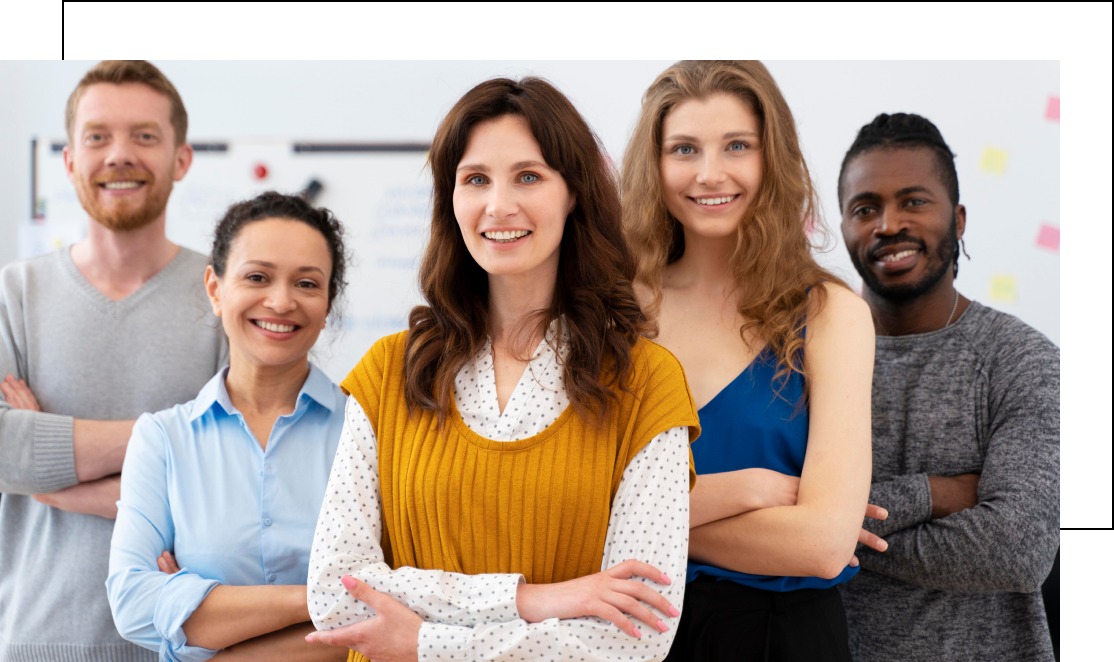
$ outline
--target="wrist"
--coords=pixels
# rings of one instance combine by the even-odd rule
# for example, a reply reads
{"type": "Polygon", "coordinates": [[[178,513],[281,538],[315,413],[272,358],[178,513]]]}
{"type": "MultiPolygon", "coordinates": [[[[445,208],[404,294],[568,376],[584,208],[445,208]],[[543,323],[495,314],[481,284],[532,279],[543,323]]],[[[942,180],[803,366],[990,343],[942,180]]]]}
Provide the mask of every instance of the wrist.
{"type": "Polygon", "coordinates": [[[308,608],[307,586],[303,585],[292,585],[283,587],[285,594],[286,609],[288,625],[292,625],[306,622],[311,620],[308,608]]]}

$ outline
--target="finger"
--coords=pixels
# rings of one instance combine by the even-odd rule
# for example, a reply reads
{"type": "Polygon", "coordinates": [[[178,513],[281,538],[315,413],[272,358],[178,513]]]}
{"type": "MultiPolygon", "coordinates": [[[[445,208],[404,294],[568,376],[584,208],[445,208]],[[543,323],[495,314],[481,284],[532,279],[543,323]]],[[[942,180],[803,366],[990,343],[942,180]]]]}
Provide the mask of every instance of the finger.
{"type": "Polygon", "coordinates": [[[620,579],[628,579],[634,576],[640,576],[662,584],[671,584],[672,580],[665,574],[650,564],[634,559],[629,559],[605,571],[611,576],[620,579]]]}
{"type": "Polygon", "coordinates": [[[877,551],[882,552],[886,551],[888,548],[888,543],[884,540],[876,535],[864,529],[861,529],[859,534],[858,541],[863,544],[877,551]]]}
{"type": "Polygon", "coordinates": [[[668,626],[644,604],[635,599],[620,593],[611,593],[603,598],[604,602],[641,621],[654,630],[664,632],[668,630],[668,626]]]}
{"type": "Polygon", "coordinates": [[[608,587],[614,591],[628,595],[656,608],[662,613],[674,618],[680,616],[680,611],[675,607],[662,595],[645,584],[636,581],[620,580],[613,583],[608,587]]]}
{"type": "Polygon", "coordinates": [[[888,511],[878,506],[872,504],[868,504],[866,510],[865,516],[873,519],[884,520],[888,517],[888,511]]]}
{"type": "Polygon", "coordinates": [[[850,563],[848,564],[852,567],[858,567],[859,565],[859,561],[856,555],[853,555],[850,563]]]}
{"type": "Polygon", "coordinates": [[[591,615],[597,616],[614,624],[621,630],[636,639],[640,639],[642,635],[640,631],[629,618],[628,618],[618,609],[604,602],[601,601],[596,603],[596,607],[591,615]]]}
{"type": "Polygon", "coordinates": [[[373,638],[372,631],[378,623],[374,617],[357,623],[330,630],[318,631],[306,636],[305,640],[310,643],[316,643],[329,645],[350,647],[373,638]]]}

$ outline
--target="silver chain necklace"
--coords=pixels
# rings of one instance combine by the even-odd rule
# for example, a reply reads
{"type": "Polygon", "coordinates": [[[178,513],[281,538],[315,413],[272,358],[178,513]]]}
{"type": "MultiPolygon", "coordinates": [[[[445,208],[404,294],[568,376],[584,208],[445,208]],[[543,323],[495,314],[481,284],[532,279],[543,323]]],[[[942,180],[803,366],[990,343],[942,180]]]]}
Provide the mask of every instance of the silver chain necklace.
{"type": "Polygon", "coordinates": [[[957,309],[958,303],[959,293],[958,295],[958,290],[956,290],[955,299],[951,313],[946,323],[944,329],[950,324],[955,313],[957,309]]]}

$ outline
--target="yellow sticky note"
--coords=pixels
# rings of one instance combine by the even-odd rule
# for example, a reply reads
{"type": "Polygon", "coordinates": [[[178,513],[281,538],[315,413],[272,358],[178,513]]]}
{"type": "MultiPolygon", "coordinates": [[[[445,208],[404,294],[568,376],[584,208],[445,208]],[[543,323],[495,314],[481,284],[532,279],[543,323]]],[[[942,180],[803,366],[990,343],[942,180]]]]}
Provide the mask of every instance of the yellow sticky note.
{"type": "Polygon", "coordinates": [[[1017,280],[1016,276],[1010,275],[997,274],[991,276],[990,291],[990,298],[993,300],[1011,303],[1016,302],[1017,296],[1017,280]]]}
{"type": "Polygon", "coordinates": [[[1007,151],[988,146],[983,149],[984,151],[980,165],[981,169],[988,172],[1002,176],[1005,172],[1008,155],[1007,151]]]}

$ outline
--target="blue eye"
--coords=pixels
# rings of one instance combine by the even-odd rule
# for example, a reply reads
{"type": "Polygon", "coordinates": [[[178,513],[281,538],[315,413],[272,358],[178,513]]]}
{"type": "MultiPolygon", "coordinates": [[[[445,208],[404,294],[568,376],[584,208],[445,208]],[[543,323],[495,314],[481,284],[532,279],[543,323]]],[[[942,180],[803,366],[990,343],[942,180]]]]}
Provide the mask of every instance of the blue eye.
{"type": "Polygon", "coordinates": [[[693,147],[689,145],[680,145],[673,150],[680,155],[690,155],[696,152],[693,147]]]}
{"type": "Polygon", "coordinates": [[[527,173],[522,176],[522,181],[527,184],[536,182],[540,179],[536,174],[532,173],[527,173]]]}
{"type": "Polygon", "coordinates": [[[468,178],[466,181],[467,184],[476,185],[478,186],[486,183],[486,178],[481,175],[475,175],[468,178]]]}
{"type": "Polygon", "coordinates": [[[746,143],[738,142],[734,142],[730,144],[728,149],[731,151],[744,151],[747,147],[746,143]]]}

